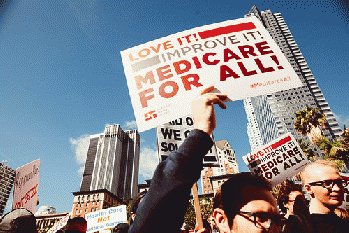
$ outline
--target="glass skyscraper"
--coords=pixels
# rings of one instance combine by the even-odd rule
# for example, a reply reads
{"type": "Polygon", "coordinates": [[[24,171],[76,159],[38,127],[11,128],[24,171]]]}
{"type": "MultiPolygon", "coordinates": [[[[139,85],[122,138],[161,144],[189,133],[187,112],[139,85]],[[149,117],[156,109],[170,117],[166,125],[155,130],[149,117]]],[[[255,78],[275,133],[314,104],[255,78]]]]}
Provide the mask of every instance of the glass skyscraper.
{"type": "Polygon", "coordinates": [[[3,215],[5,207],[11,193],[12,188],[14,183],[15,175],[15,170],[3,163],[0,163],[0,185],[1,183],[0,192],[0,215],[3,215]]]}
{"type": "Polygon", "coordinates": [[[256,6],[253,6],[249,13],[245,17],[256,16],[263,24],[288,60],[303,83],[302,87],[290,89],[285,91],[280,91],[272,94],[255,97],[244,100],[245,108],[249,122],[248,125],[248,133],[252,150],[266,144],[280,135],[290,132],[297,138],[301,138],[301,136],[294,128],[295,112],[306,108],[307,105],[313,108],[319,108],[326,117],[329,124],[329,128],[323,132],[328,139],[333,139],[341,134],[341,130],[336,119],[329,106],[302,54],[283,18],[280,13],[273,13],[269,10],[263,11],[259,11],[256,6]]]}

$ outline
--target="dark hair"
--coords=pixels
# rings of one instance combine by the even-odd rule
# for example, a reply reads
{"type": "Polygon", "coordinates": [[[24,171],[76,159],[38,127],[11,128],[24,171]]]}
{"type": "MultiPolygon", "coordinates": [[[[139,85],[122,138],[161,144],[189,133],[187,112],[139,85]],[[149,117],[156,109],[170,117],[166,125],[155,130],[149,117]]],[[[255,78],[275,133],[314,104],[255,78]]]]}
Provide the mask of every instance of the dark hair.
{"type": "Polygon", "coordinates": [[[276,196],[277,202],[278,200],[278,205],[280,209],[284,214],[285,212],[286,214],[287,210],[284,205],[285,204],[289,201],[289,194],[294,191],[298,191],[302,193],[302,185],[293,183],[292,181],[288,180],[287,180],[279,184],[279,191],[277,195],[276,196]]]}
{"type": "Polygon", "coordinates": [[[113,232],[114,233],[127,233],[129,228],[129,225],[126,223],[118,223],[120,224],[116,224],[118,225],[114,227],[113,232]]]}
{"type": "Polygon", "coordinates": [[[68,220],[66,226],[67,226],[66,230],[79,230],[83,229],[87,227],[87,223],[86,219],[80,216],[78,216],[68,220]]]}
{"type": "Polygon", "coordinates": [[[234,217],[242,207],[246,204],[241,201],[244,195],[244,188],[249,187],[254,187],[264,189],[271,191],[272,189],[271,183],[267,180],[264,177],[247,172],[242,172],[244,173],[239,173],[235,174],[229,179],[222,184],[220,188],[217,192],[214,198],[213,209],[219,208],[223,210],[228,218],[228,222],[230,227],[232,226],[234,217]]]}
{"type": "Polygon", "coordinates": [[[9,232],[20,233],[24,232],[31,233],[35,233],[36,231],[36,219],[34,215],[28,210],[24,208],[19,208],[21,209],[15,209],[8,213],[4,215],[0,221],[0,232],[8,231],[9,232]]]}
{"type": "Polygon", "coordinates": [[[147,191],[147,190],[144,191],[136,195],[133,199],[133,201],[131,207],[131,212],[135,214],[138,208],[139,204],[144,196],[146,195],[147,191]]]}

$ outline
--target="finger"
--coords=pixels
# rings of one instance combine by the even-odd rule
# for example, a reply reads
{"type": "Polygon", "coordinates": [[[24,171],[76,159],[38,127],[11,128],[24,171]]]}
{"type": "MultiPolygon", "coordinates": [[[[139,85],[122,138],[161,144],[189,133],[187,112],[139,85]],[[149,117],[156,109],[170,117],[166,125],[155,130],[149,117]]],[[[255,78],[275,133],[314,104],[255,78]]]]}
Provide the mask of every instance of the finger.
{"type": "Polygon", "coordinates": [[[228,97],[228,95],[222,94],[217,94],[218,97],[223,101],[225,101],[228,97]]]}
{"type": "Polygon", "coordinates": [[[214,91],[214,86],[211,86],[207,88],[201,92],[201,95],[203,95],[207,93],[210,93],[213,89],[214,91]]]}
{"type": "MultiPolygon", "coordinates": [[[[212,94],[207,100],[207,102],[209,105],[212,104],[218,104],[222,109],[226,109],[226,105],[225,104],[222,100],[219,95],[212,94]]],[[[224,98],[224,94],[222,97],[223,98],[224,98]]]]}

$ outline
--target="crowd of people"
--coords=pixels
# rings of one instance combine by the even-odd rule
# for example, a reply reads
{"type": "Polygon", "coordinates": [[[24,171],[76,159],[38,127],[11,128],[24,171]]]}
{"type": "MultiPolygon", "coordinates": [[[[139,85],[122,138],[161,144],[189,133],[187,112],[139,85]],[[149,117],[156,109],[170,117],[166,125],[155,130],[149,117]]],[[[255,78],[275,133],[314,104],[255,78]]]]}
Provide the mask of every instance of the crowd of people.
{"type": "MultiPolygon", "coordinates": [[[[271,183],[263,177],[249,173],[241,173],[235,174],[221,185],[214,198],[212,218],[213,217],[215,226],[220,233],[237,232],[322,232],[326,233],[337,232],[348,232],[349,224],[346,211],[337,209],[342,204],[344,197],[344,181],[331,162],[324,160],[317,160],[306,167],[301,173],[302,185],[310,197],[309,207],[302,191],[302,187],[296,185],[287,188],[278,202],[271,192],[271,183]],[[340,211],[340,216],[336,215],[336,211],[340,211]],[[279,206],[284,212],[279,211],[279,206]]],[[[194,119],[194,129],[178,150],[173,152],[166,160],[160,163],[155,171],[149,191],[139,204],[134,221],[130,227],[129,232],[178,232],[182,225],[190,196],[190,187],[198,180],[203,166],[202,159],[211,147],[213,143],[210,136],[216,125],[216,119],[214,109],[214,104],[218,104],[222,109],[227,108],[223,101],[228,97],[224,95],[209,93],[215,88],[211,87],[204,90],[201,95],[192,103],[192,112],[194,119]]],[[[209,232],[213,229],[199,229],[198,232],[209,232]]]]}
{"type": "MultiPolygon", "coordinates": [[[[280,232],[343,233],[349,231],[348,211],[339,208],[344,198],[344,181],[331,162],[324,160],[318,160],[308,165],[301,173],[302,185],[298,185],[286,180],[276,199],[273,195],[271,183],[261,176],[246,172],[235,174],[220,186],[214,198],[212,217],[204,222],[204,228],[196,230],[200,233],[211,232],[229,233],[252,232],[280,232]],[[302,186],[310,196],[309,204],[302,191],[302,186]]],[[[128,224],[119,224],[113,232],[120,232],[141,233],[146,232],[153,233],[157,232],[176,233],[181,232],[185,214],[189,203],[191,187],[199,179],[203,164],[203,158],[212,146],[213,142],[210,136],[217,125],[214,109],[214,104],[218,104],[221,108],[226,109],[224,101],[228,96],[210,92],[215,88],[211,87],[204,90],[198,98],[192,103],[192,112],[194,119],[194,129],[178,150],[173,152],[168,158],[157,166],[148,192],[141,193],[135,198],[131,209],[132,221],[128,224]]],[[[19,209],[11,212],[3,217],[0,223],[0,232],[36,232],[34,215],[25,209],[19,209]]],[[[76,217],[68,221],[65,233],[74,233],[87,232],[87,221],[81,217],[76,217]]]]}

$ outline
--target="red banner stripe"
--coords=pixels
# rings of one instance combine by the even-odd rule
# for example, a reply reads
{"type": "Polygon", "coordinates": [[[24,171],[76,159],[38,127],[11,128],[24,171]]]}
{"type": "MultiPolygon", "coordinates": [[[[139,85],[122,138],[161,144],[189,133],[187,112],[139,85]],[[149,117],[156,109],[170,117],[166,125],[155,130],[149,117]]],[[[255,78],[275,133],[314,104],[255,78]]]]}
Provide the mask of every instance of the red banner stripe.
{"type": "Polygon", "coordinates": [[[282,145],[286,144],[287,142],[291,141],[291,136],[287,136],[289,137],[284,138],[277,142],[271,145],[273,150],[274,149],[275,149],[282,145]]]}
{"type": "Polygon", "coordinates": [[[215,37],[220,35],[243,31],[248,30],[256,29],[256,27],[253,22],[249,22],[247,23],[243,23],[234,25],[230,25],[225,27],[221,27],[209,30],[207,30],[202,32],[198,32],[198,33],[201,38],[202,39],[206,39],[211,37],[215,37]]]}

